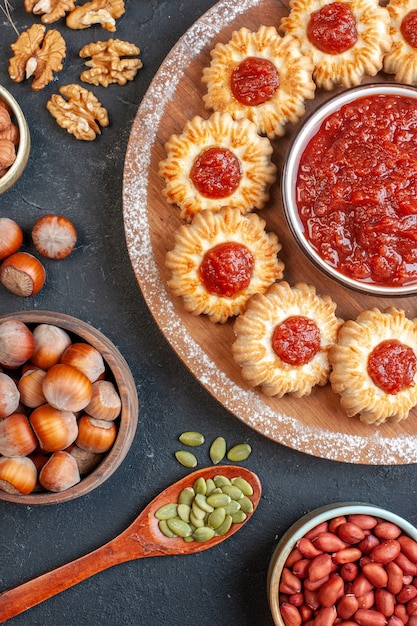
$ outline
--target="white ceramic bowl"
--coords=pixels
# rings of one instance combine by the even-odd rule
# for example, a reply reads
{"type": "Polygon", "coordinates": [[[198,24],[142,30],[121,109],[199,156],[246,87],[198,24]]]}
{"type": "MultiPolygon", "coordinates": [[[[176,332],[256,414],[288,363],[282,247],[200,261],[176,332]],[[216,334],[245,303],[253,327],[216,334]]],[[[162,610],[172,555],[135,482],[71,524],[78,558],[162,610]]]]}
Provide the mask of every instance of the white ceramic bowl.
{"type": "Polygon", "coordinates": [[[6,103],[12,114],[12,121],[18,125],[19,131],[19,141],[16,158],[14,162],[4,175],[0,177],[0,194],[4,193],[16,182],[23,172],[27,163],[30,151],[30,135],[28,125],[24,115],[19,105],[16,100],[9,91],[0,85],[0,100],[6,103]]]}
{"type": "Polygon", "coordinates": [[[417,293],[417,282],[403,286],[393,287],[353,279],[340,272],[325,261],[307,239],[304,232],[304,227],[299,215],[296,199],[296,186],[298,169],[301,157],[311,138],[315,135],[326,118],[338,110],[344,105],[360,98],[373,95],[384,94],[404,96],[417,99],[417,89],[410,86],[388,83],[377,83],[351,88],[329,99],[309,116],[299,129],[287,153],[283,169],[281,185],[284,210],[288,224],[298,244],[307,257],[324,273],[345,286],[369,294],[391,297],[408,295],[417,293]]]}
{"type": "Polygon", "coordinates": [[[284,534],[277,545],[271,559],[268,573],[267,588],[270,608],[274,622],[276,626],[285,626],[280,610],[279,593],[279,588],[282,571],[289,555],[300,539],[319,524],[340,516],[347,516],[355,514],[366,514],[392,522],[401,528],[406,535],[417,541],[417,530],[411,523],[394,513],[374,505],[363,503],[347,502],[328,505],[312,510],[294,523],[284,534]]]}

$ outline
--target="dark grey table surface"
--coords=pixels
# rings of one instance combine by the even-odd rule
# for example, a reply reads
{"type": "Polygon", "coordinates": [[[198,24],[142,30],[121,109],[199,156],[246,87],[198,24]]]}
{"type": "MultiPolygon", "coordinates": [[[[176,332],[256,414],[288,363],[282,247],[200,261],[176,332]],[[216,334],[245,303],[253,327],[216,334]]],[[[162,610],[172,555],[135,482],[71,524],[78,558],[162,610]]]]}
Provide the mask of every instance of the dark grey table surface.
{"type": "MultiPolygon", "coordinates": [[[[68,31],[62,20],[55,25],[67,39],[68,53],[65,66],[58,78],[41,92],[32,91],[29,81],[14,85],[7,72],[11,44],[17,36],[0,12],[0,82],[16,96],[28,119],[33,145],[25,173],[13,188],[0,197],[0,214],[19,221],[27,237],[36,218],[48,212],[66,215],[77,225],[79,240],[75,252],[63,262],[46,262],[47,284],[34,298],[22,299],[0,288],[0,315],[16,311],[49,309],[74,315],[98,328],[116,344],[130,365],[137,386],[140,408],[138,427],[134,442],[123,464],[99,489],[74,501],[49,507],[25,506],[0,501],[0,592],[89,552],[117,535],[158,492],[187,473],[174,459],[178,435],[185,430],[201,430],[209,441],[221,433],[229,443],[248,442],[254,450],[245,465],[259,474],[264,488],[260,506],[249,524],[229,540],[211,550],[191,556],[161,557],[130,562],[105,571],[9,621],[17,626],[92,626],[98,623],[108,626],[188,626],[271,625],[266,586],[268,564],[276,543],[288,526],[307,511],[330,502],[365,501],[384,506],[417,524],[415,466],[365,466],[339,463],[309,456],[271,441],[240,422],[203,389],[173,352],[148,311],[132,270],[125,243],[122,207],[122,179],[125,153],[130,130],[140,103],[157,69],[175,42],[214,2],[210,0],[126,0],[126,15],[118,21],[116,36],[139,45],[144,66],[134,81],[123,87],[91,88],[110,112],[112,123],[95,142],[79,142],[58,127],[44,106],[61,83],[78,82],[82,63],[76,56],[82,44],[110,35],[97,27],[92,31],[68,31]]],[[[39,19],[24,12],[22,0],[12,0],[14,22],[21,32],[39,19]]],[[[208,461],[202,452],[201,465],[208,461]]]]}

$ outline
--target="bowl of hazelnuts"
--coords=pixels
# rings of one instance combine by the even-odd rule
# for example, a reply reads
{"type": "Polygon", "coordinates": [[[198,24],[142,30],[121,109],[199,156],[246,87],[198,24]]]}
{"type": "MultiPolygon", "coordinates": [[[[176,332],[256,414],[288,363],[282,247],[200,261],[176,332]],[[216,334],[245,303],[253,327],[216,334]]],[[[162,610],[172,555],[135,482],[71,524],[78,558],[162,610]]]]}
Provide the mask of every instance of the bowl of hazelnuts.
{"type": "Polygon", "coordinates": [[[111,476],[124,460],[130,448],[136,431],[138,418],[138,402],[136,386],[127,362],[113,343],[101,332],[82,320],[64,314],[47,311],[28,311],[8,314],[0,317],[0,499],[27,505],[59,503],[77,498],[98,487],[111,476]]]}
{"type": "Polygon", "coordinates": [[[28,125],[24,115],[19,105],[15,99],[7,89],[0,85],[0,195],[7,190],[16,182],[21,175],[25,167],[28,160],[30,149],[30,135],[28,125]]]}

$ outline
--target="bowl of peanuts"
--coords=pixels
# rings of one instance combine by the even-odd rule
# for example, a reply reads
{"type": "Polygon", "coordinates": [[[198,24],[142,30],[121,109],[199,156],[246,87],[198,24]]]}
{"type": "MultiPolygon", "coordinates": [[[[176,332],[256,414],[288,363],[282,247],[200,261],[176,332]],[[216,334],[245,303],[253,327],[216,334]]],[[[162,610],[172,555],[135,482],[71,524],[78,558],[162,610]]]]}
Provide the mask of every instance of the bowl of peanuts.
{"type": "Polygon", "coordinates": [[[358,626],[417,626],[417,529],[410,523],[396,514],[374,505],[358,503],[339,503],[321,507],[310,512],[293,524],[281,538],[274,551],[268,573],[268,597],[275,626],[358,626]]]}
{"type": "Polygon", "coordinates": [[[0,500],[31,506],[55,504],[73,500],[101,486],[120,466],[130,449],[137,427],[139,409],[136,385],[127,362],[114,344],[97,329],[82,320],[57,312],[36,310],[6,314],[0,317],[0,500]]]}
{"type": "Polygon", "coordinates": [[[26,166],[29,157],[30,149],[30,135],[28,125],[22,110],[16,100],[7,89],[0,85],[0,194],[4,193],[16,182],[23,172],[26,166]]]}

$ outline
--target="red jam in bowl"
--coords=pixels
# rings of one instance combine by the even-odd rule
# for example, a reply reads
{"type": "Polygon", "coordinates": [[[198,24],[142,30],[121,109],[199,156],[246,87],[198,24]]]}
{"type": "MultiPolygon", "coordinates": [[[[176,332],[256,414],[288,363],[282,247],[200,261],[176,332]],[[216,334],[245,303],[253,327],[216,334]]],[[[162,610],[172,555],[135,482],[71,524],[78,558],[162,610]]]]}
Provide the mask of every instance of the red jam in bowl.
{"type": "Polygon", "coordinates": [[[367,95],[347,104],[326,118],[303,152],[298,169],[296,187],[296,203],[306,238],[324,261],[346,276],[359,281],[393,287],[417,283],[417,99],[395,94],[367,95]]]}

